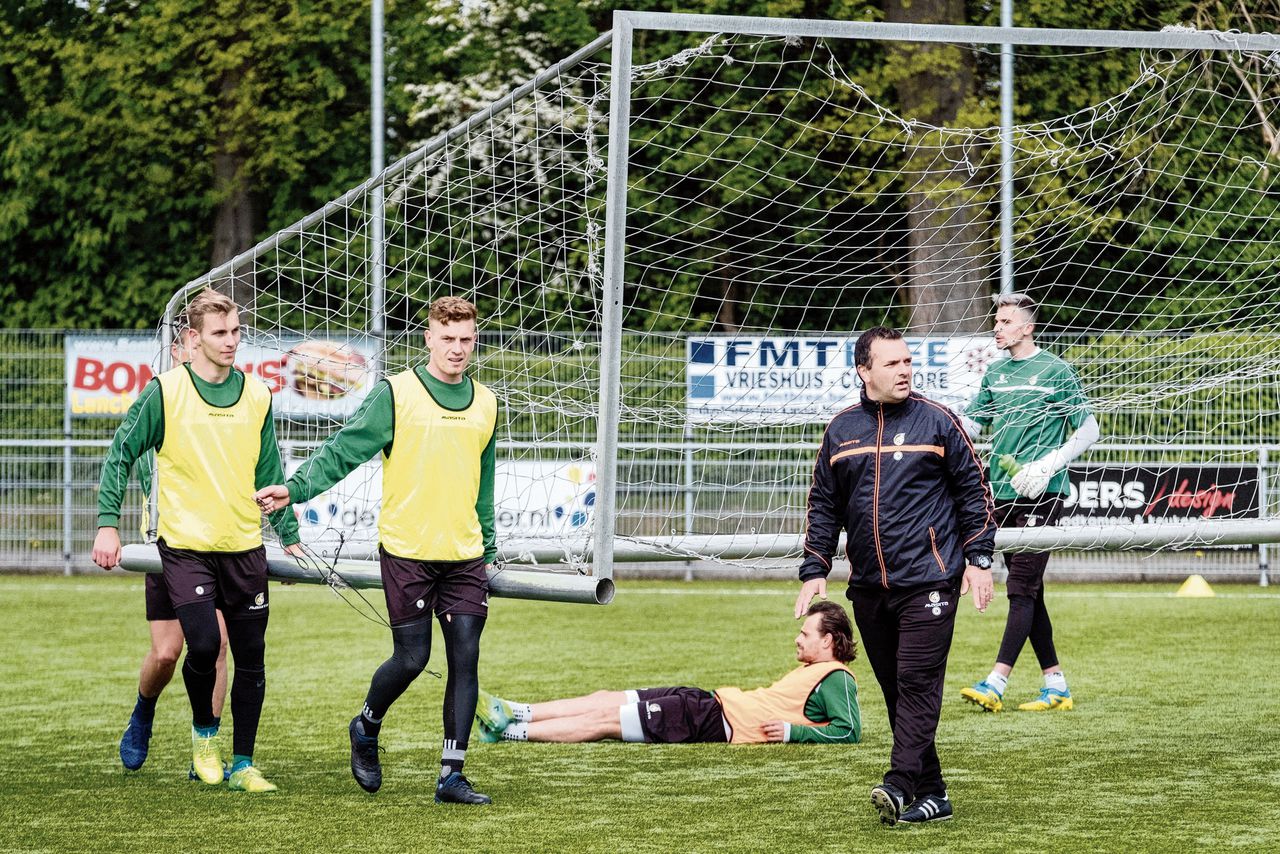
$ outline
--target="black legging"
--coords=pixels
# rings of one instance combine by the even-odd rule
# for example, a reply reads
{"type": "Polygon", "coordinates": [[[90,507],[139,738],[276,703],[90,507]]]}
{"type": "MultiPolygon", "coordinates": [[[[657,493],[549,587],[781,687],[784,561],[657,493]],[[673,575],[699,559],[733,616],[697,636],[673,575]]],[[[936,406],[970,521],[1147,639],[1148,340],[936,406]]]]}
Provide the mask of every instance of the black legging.
{"type": "MultiPolygon", "coordinates": [[[[268,622],[266,618],[227,621],[228,640],[234,667],[234,677],[231,690],[231,708],[234,719],[233,753],[252,757],[265,693],[265,634],[268,622]]],[[[193,725],[200,727],[213,726],[212,698],[216,677],[216,664],[220,643],[220,635],[214,601],[207,600],[175,607],[187,646],[182,672],[192,710],[193,725]]]]}
{"type": "Polygon", "coordinates": [[[478,697],[478,665],[480,638],[487,618],[475,615],[448,615],[440,619],[446,650],[448,673],[443,704],[444,739],[455,741],[455,748],[464,752],[467,748],[478,697]]]}
{"type": "MultiPolygon", "coordinates": [[[[474,615],[446,615],[439,618],[444,639],[448,670],[443,706],[444,738],[456,742],[457,749],[466,750],[478,696],[478,664],[480,639],[486,618],[474,615]]],[[[432,626],[428,619],[411,624],[392,628],[393,650],[391,657],[382,663],[374,674],[365,702],[372,717],[380,721],[392,705],[425,668],[430,656],[432,626]]]]}
{"type": "Polygon", "coordinates": [[[424,669],[429,660],[432,637],[431,622],[429,618],[412,624],[392,627],[393,651],[391,656],[379,666],[372,678],[365,702],[372,717],[380,721],[392,705],[424,669]]]}
{"type": "Polygon", "coordinates": [[[1054,644],[1052,624],[1044,603],[1044,591],[1042,587],[1036,596],[1010,594],[1009,599],[1009,611],[1004,634],[997,658],[997,662],[1013,666],[1016,662],[1022,648],[1029,639],[1042,670],[1046,670],[1059,664],[1054,644]]]}

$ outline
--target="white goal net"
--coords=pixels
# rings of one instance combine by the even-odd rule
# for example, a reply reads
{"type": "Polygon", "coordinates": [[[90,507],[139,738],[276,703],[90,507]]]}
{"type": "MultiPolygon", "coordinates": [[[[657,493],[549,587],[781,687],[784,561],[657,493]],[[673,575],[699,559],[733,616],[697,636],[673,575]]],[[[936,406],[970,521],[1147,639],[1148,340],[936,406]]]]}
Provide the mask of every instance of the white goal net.
{"type": "MultiPolygon", "coordinates": [[[[1000,289],[1000,141],[993,84],[998,45],[775,35],[645,32],[631,56],[625,234],[620,322],[607,328],[606,247],[609,180],[611,72],[608,44],[599,42],[261,246],[187,287],[214,285],[242,303],[251,345],[285,360],[278,383],[295,405],[277,407],[280,436],[292,459],[302,459],[340,424],[374,378],[422,362],[426,306],[444,294],[472,298],[483,316],[475,373],[499,398],[498,537],[506,566],[590,570],[603,556],[712,560],[749,567],[798,555],[813,454],[829,417],[858,398],[850,344],[865,327],[902,327],[914,349],[918,390],[962,410],[999,357],[991,339],[992,295],[1000,289]],[[611,352],[619,355],[617,418],[599,408],[611,352]],[[610,542],[596,542],[597,503],[612,507],[610,542]],[[616,486],[603,503],[596,482],[616,452],[616,486]],[[377,216],[385,223],[380,277],[370,239],[377,216]]],[[[1014,287],[1040,303],[1040,342],[1075,366],[1101,428],[1102,442],[1074,466],[1070,506],[1080,528],[1266,518],[1269,450],[1280,443],[1280,298],[1275,272],[1280,266],[1280,56],[1271,49],[1157,50],[1020,45],[1017,121],[1012,130],[1014,287]]],[[[373,552],[380,495],[377,460],[302,509],[303,535],[320,552],[358,558],[373,552]]]]}

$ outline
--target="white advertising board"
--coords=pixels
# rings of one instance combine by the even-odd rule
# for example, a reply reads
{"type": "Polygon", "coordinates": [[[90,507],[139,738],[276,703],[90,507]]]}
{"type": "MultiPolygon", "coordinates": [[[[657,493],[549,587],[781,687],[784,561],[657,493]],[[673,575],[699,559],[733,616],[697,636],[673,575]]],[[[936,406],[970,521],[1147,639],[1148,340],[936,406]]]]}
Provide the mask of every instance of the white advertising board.
{"type": "MultiPolygon", "coordinates": [[[[854,366],[855,336],[772,336],[706,335],[687,339],[687,413],[691,421],[705,423],[714,422],[795,424],[828,421],[835,413],[858,402],[861,385],[854,366]]],[[[976,395],[987,366],[1001,356],[990,336],[905,338],[912,355],[914,390],[953,408],[962,408],[976,395]]]]}

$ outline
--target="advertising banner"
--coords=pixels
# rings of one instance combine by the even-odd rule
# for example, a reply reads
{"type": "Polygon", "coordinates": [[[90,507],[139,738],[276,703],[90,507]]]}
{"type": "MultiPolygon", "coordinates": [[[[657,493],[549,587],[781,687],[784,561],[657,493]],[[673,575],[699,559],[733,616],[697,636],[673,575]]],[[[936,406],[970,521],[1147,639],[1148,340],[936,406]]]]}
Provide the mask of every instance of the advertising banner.
{"type": "MultiPolygon", "coordinates": [[[[687,414],[694,423],[723,422],[769,424],[826,422],[839,411],[858,402],[861,385],[854,366],[854,347],[857,336],[762,336],[708,335],[687,339],[687,414]]],[[[906,337],[912,357],[914,389],[955,409],[965,406],[976,394],[987,366],[1001,355],[991,337],[906,337]]]]}
{"type": "MultiPolygon", "coordinates": [[[[505,538],[557,537],[590,530],[595,502],[595,471],[593,463],[565,461],[513,461],[499,459],[495,470],[495,526],[499,544],[505,538]]],[[[378,541],[377,525],[382,497],[381,460],[376,459],[363,464],[330,490],[295,508],[298,516],[302,541],[313,548],[332,551],[341,543],[371,545],[378,541]]],[[[305,459],[295,458],[286,462],[287,474],[291,476],[305,459]]]]}
{"type": "Polygon", "coordinates": [[[1146,524],[1214,519],[1251,519],[1260,517],[1258,467],[1214,464],[1165,466],[1143,465],[1074,465],[1069,468],[1070,491],[1065,500],[1059,526],[1071,526],[1128,523],[1146,524]]]}
{"type": "MultiPolygon", "coordinates": [[[[266,347],[242,342],[237,354],[236,367],[262,380],[273,393],[273,410],[287,417],[345,417],[353,413],[371,388],[377,376],[374,340],[361,338],[333,339],[285,338],[266,347]]],[[[66,403],[73,417],[122,417],[149,380],[155,375],[158,363],[158,340],[152,336],[124,336],[112,338],[68,335],[65,342],[66,403]]]]}

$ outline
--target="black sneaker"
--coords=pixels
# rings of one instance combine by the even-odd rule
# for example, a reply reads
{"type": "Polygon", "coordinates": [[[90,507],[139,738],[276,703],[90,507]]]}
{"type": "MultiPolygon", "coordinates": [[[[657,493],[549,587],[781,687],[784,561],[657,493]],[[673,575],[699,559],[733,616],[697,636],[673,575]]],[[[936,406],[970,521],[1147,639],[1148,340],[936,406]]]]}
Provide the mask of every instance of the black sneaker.
{"type": "Polygon", "coordinates": [[[351,749],[351,768],[353,776],[362,789],[371,793],[378,791],[382,781],[382,775],[378,753],[379,749],[376,737],[367,736],[360,733],[357,728],[359,715],[350,722],[349,729],[351,749]]]}
{"type": "Polygon", "coordinates": [[[492,803],[492,799],[486,795],[476,792],[465,776],[459,772],[453,772],[438,782],[435,795],[435,803],[454,803],[472,805],[488,805],[492,803]]]}
{"type": "Polygon", "coordinates": [[[941,795],[927,795],[919,797],[902,812],[898,820],[905,824],[921,824],[929,822],[950,820],[953,816],[953,807],[946,794],[941,795]]]}
{"type": "Polygon", "coordinates": [[[878,813],[882,823],[892,826],[897,823],[905,805],[905,794],[897,787],[888,783],[883,783],[871,789],[871,801],[878,813]]]}

